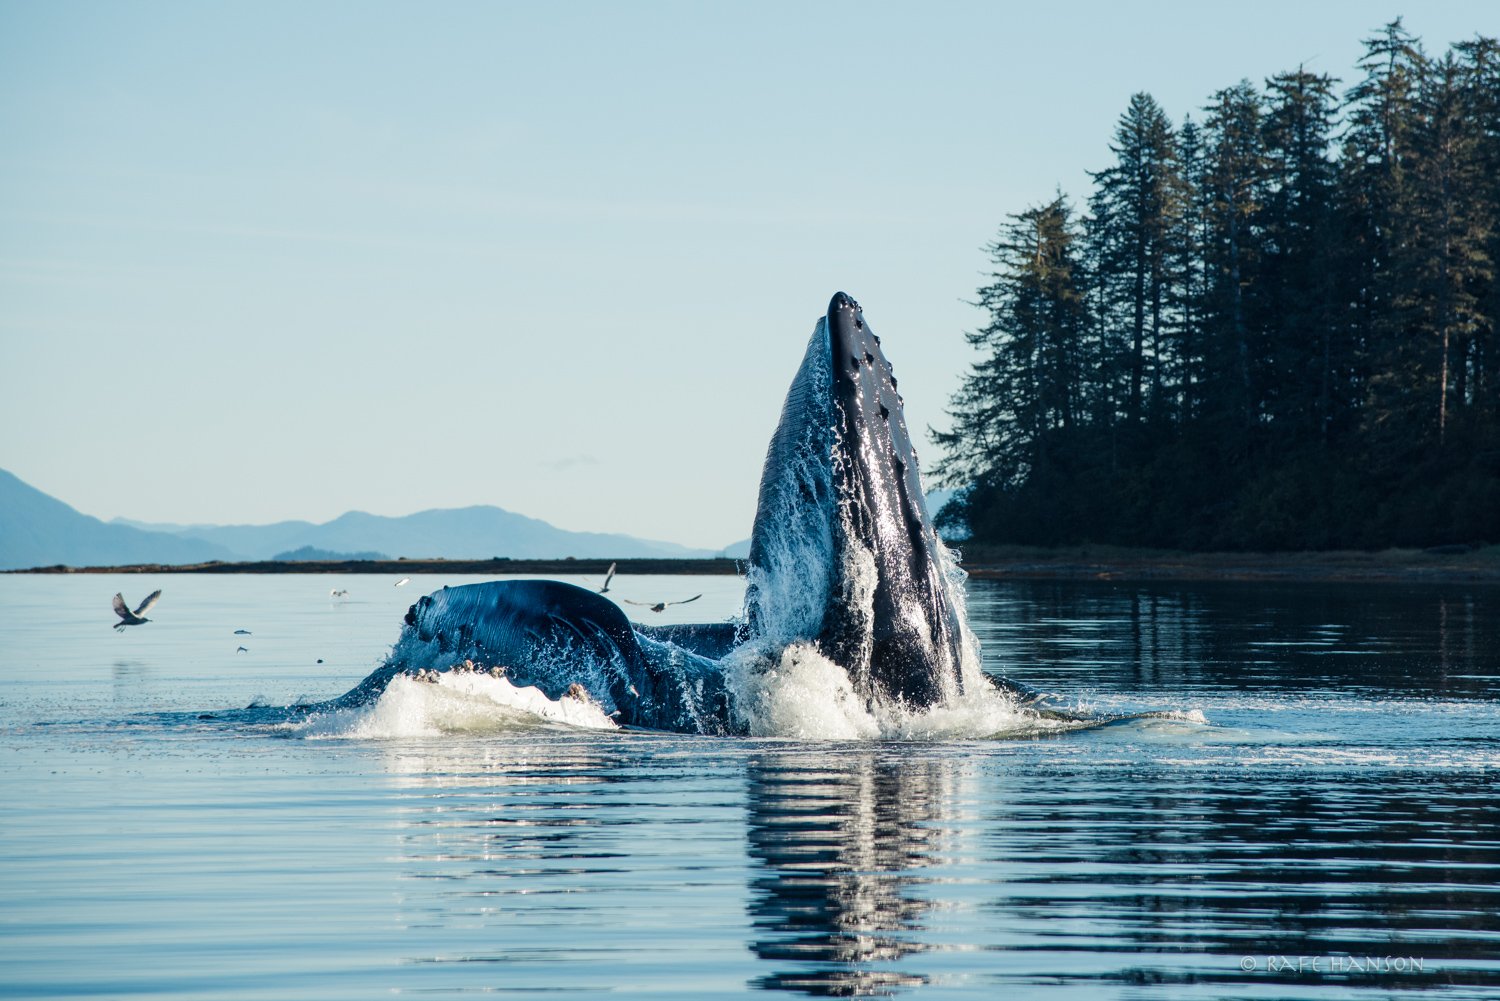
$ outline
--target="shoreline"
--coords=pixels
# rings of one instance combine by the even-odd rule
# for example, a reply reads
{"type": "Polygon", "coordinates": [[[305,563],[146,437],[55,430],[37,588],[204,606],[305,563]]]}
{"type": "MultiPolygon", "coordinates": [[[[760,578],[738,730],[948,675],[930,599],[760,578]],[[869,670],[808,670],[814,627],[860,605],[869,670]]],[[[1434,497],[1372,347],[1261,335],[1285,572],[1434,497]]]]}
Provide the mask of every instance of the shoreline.
{"type": "MultiPolygon", "coordinates": [[[[1125,582],[1168,581],[1225,581],[1451,583],[1500,583],[1500,546],[1463,550],[1386,550],[1375,552],[1345,551],[1290,553],[1194,553],[1084,546],[1058,549],[976,546],[963,554],[962,567],[975,579],[1095,580],[1125,582]]],[[[53,566],[2,571],[7,574],[358,574],[409,576],[439,574],[488,575],[604,575],[613,562],[620,575],[740,575],[747,561],[723,558],[694,559],[644,558],[610,560],[588,559],[486,559],[482,560],[406,559],[375,561],[286,561],[216,562],[182,565],[156,564],[75,567],[53,566]]]]}
{"type": "Polygon", "coordinates": [[[196,573],[240,574],[372,574],[408,576],[430,574],[496,575],[501,574],[569,574],[604,576],[611,564],[616,564],[618,574],[647,575],[678,575],[697,574],[726,575],[740,573],[742,561],[716,558],[690,559],[658,558],[596,559],[521,559],[407,559],[360,561],[282,561],[212,562],[186,565],[144,564],[81,567],[55,566],[4,571],[10,574],[196,573]]]}
{"type": "Polygon", "coordinates": [[[1500,545],[1482,548],[1444,547],[1438,550],[1404,549],[1267,553],[1245,552],[1189,552],[1086,546],[1052,549],[976,546],[964,553],[963,568],[978,579],[1087,579],[1129,582],[1160,581],[1204,582],[1221,581],[1341,583],[1345,582],[1434,583],[1500,583],[1500,545]]]}

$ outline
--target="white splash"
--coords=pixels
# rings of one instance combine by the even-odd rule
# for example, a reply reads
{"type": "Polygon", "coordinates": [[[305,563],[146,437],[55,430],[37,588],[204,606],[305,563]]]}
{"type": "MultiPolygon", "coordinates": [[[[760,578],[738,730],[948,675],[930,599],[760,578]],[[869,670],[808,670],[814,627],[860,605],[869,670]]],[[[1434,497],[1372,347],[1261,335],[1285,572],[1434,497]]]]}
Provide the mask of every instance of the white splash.
{"type": "Polygon", "coordinates": [[[726,676],[734,701],[735,711],[751,736],[805,739],[879,739],[882,735],[880,725],[855,691],[846,671],[822,655],[813,643],[799,642],[775,650],[769,647],[743,647],[725,662],[726,676]]]}
{"type": "Polygon", "coordinates": [[[821,654],[812,642],[797,642],[778,648],[764,646],[740,648],[724,664],[738,719],[750,736],[806,740],[941,740],[987,739],[999,736],[1029,735],[1075,728],[1077,723],[1046,718],[1017,704],[1012,697],[982,677],[966,684],[966,694],[918,711],[900,704],[869,703],[861,697],[844,669],[821,654]]]}
{"type": "Polygon", "coordinates": [[[419,681],[403,674],[393,678],[379,698],[369,705],[317,714],[297,723],[285,724],[285,732],[308,739],[389,739],[469,733],[474,734],[495,733],[536,728],[550,724],[589,729],[616,729],[616,725],[594,701],[566,697],[553,701],[535,687],[516,687],[506,678],[477,673],[450,671],[437,674],[437,682],[419,681]]]}

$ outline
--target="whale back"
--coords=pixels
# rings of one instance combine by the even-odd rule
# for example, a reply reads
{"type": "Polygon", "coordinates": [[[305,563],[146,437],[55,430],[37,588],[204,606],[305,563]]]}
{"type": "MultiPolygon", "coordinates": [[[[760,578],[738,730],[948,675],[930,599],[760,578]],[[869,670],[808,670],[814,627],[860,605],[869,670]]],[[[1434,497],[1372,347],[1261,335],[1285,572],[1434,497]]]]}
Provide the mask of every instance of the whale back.
{"type": "MultiPolygon", "coordinates": [[[[728,725],[727,697],[713,662],[689,648],[639,633],[619,607],[598,593],[554,580],[501,580],[444,588],[420,599],[407,611],[404,628],[383,671],[441,670],[468,659],[483,667],[501,667],[515,686],[534,686],[551,699],[561,698],[574,683],[580,684],[619,723],[646,728],[692,732],[724,732],[728,725]]],[[[712,644],[712,634],[699,639],[700,644],[712,644]]]]}

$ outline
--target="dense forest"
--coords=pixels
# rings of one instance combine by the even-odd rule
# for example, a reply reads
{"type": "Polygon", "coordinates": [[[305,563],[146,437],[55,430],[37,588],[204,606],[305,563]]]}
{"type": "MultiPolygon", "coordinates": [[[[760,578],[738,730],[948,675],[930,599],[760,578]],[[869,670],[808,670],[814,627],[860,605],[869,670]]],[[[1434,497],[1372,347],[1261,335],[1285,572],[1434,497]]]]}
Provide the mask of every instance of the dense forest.
{"type": "Polygon", "coordinates": [[[1354,86],[1298,68],[1255,85],[1246,80],[1212,95],[1200,114],[1175,125],[1148,93],[1132,96],[1109,145],[1114,161],[1096,174],[1085,210],[1063,196],[1010,217],[988,249],[994,270],[977,296],[988,323],[966,336],[981,353],[952,401],[938,478],[962,489],[940,518],[949,526],[966,525],[976,541],[1051,545],[1084,542],[1195,549],[1317,549],[1500,542],[1500,151],[1500,42],[1479,36],[1433,58],[1397,19],[1366,41],[1354,86]]]}

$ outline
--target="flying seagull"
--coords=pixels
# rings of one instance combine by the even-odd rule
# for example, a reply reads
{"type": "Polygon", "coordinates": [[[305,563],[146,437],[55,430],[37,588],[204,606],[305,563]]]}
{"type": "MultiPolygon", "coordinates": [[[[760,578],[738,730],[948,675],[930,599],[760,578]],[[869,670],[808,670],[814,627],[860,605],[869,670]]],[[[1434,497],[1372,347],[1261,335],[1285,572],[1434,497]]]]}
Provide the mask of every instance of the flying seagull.
{"type": "Polygon", "coordinates": [[[251,635],[251,631],[243,629],[238,629],[234,631],[234,635],[251,635]]]}
{"type": "Polygon", "coordinates": [[[612,562],[609,566],[603,586],[600,588],[598,593],[607,593],[610,589],[610,583],[616,571],[617,564],[612,562]]]}
{"type": "Polygon", "coordinates": [[[330,589],[330,597],[344,597],[348,595],[348,591],[345,589],[330,589]]]}
{"type": "Polygon", "coordinates": [[[402,586],[410,582],[410,577],[403,577],[402,579],[396,582],[393,586],[398,587],[402,586]]]}
{"type": "Polygon", "coordinates": [[[623,599],[628,603],[647,607],[654,612],[662,612],[670,605],[683,604],[695,601],[702,597],[701,593],[690,598],[677,601],[666,601],[655,603],[633,601],[629,599],[623,599]]]}
{"type": "Polygon", "coordinates": [[[158,589],[145,598],[134,611],[130,611],[121,593],[115,595],[113,601],[113,609],[122,621],[113,625],[116,630],[123,630],[125,626],[142,624],[151,621],[142,615],[151,608],[159,598],[162,592],[158,589]]]}

